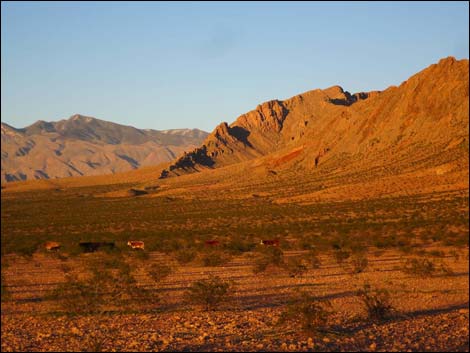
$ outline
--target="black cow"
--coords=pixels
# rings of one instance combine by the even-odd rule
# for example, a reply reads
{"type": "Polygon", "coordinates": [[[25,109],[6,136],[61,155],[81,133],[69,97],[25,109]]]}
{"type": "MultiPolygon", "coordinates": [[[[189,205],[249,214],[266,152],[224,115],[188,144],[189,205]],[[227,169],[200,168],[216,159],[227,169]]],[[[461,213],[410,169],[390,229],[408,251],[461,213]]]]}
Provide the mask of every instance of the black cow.
{"type": "Polygon", "coordinates": [[[114,249],[116,243],[112,242],[80,242],[79,244],[83,249],[84,252],[94,252],[101,248],[114,249]]]}

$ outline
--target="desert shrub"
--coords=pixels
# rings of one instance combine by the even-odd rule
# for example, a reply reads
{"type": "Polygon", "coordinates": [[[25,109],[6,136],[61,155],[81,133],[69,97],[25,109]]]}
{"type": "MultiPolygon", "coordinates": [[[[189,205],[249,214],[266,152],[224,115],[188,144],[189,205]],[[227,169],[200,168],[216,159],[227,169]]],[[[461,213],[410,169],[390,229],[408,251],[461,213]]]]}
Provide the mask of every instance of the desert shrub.
{"type": "Polygon", "coordinates": [[[184,264],[188,263],[192,261],[196,258],[197,254],[195,250],[191,249],[181,249],[177,251],[174,254],[175,257],[180,264],[184,264]]]}
{"type": "Polygon", "coordinates": [[[368,264],[368,260],[366,254],[362,253],[358,253],[358,254],[353,255],[351,259],[351,272],[356,274],[362,272],[367,268],[368,264]]]}
{"type": "Polygon", "coordinates": [[[150,255],[149,251],[141,250],[136,250],[132,249],[132,251],[128,254],[134,258],[145,261],[150,259],[150,255]]]}
{"type": "Polygon", "coordinates": [[[283,252],[280,248],[276,247],[266,247],[261,249],[255,261],[255,265],[253,269],[254,273],[257,273],[265,271],[268,265],[282,266],[284,261],[283,252]]]}
{"type": "Polygon", "coordinates": [[[121,254],[115,253],[107,253],[103,252],[99,257],[94,258],[91,262],[93,266],[97,268],[114,269],[119,269],[126,268],[129,266],[126,262],[125,263],[121,254]]]}
{"type": "Polygon", "coordinates": [[[96,290],[91,282],[83,280],[79,280],[77,275],[67,274],[65,278],[65,282],[58,285],[47,298],[48,299],[59,301],[59,307],[65,310],[67,314],[73,315],[94,312],[100,303],[96,299],[96,290]]]}
{"type": "Polygon", "coordinates": [[[187,300],[191,303],[203,306],[206,311],[214,309],[223,302],[228,300],[232,291],[233,291],[234,286],[232,282],[224,280],[217,276],[210,276],[208,279],[200,280],[193,283],[189,288],[186,294],[187,300]]]}
{"type": "Polygon", "coordinates": [[[306,258],[307,262],[311,265],[313,269],[317,269],[321,267],[321,261],[319,258],[318,253],[315,249],[311,249],[306,256],[306,258]]]}
{"type": "Polygon", "coordinates": [[[459,253],[455,250],[452,250],[450,253],[449,252],[450,256],[454,257],[454,259],[456,262],[459,261],[460,257],[459,253]]]}
{"type": "Polygon", "coordinates": [[[225,248],[231,253],[236,254],[240,254],[245,252],[252,251],[256,246],[257,245],[253,243],[253,241],[243,239],[240,237],[233,237],[225,246],[225,248]]]}
{"type": "Polygon", "coordinates": [[[33,255],[37,250],[40,245],[40,243],[39,242],[29,241],[30,242],[26,241],[25,242],[21,242],[16,245],[15,248],[14,252],[19,255],[28,259],[31,259],[33,255]]]}
{"type": "Polygon", "coordinates": [[[431,250],[430,252],[429,250],[429,255],[434,256],[432,257],[437,257],[444,258],[446,255],[444,251],[436,250],[431,250]]]}
{"type": "Polygon", "coordinates": [[[173,271],[173,270],[170,266],[163,264],[152,264],[148,269],[147,271],[150,276],[155,282],[159,282],[170,275],[173,271]]]}
{"type": "Polygon", "coordinates": [[[85,277],[80,278],[75,274],[71,273],[67,273],[65,277],[65,282],[58,285],[50,294],[47,299],[55,300],[60,308],[70,315],[77,315],[91,313],[102,313],[110,309],[128,309],[133,300],[145,298],[147,302],[158,299],[150,297],[145,289],[138,287],[136,282],[130,272],[130,266],[127,264],[122,264],[114,268],[106,268],[100,265],[99,261],[92,261],[85,277]]]}
{"type": "Polygon", "coordinates": [[[283,311],[278,322],[279,324],[283,324],[289,322],[300,325],[303,330],[309,332],[319,332],[323,330],[328,323],[328,319],[331,313],[330,309],[332,304],[327,300],[319,300],[315,297],[305,292],[302,292],[299,297],[291,301],[288,305],[285,311],[283,311]]]}
{"type": "Polygon", "coordinates": [[[211,251],[207,253],[202,255],[202,262],[204,266],[219,266],[225,263],[230,259],[227,255],[220,252],[215,251],[211,251]]]}
{"type": "Polygon", "coordinates": [[[439,272],[446,275],[452,275],[454,273],[452,269],[446,264],[442,261],[441,262],[440,260],[439,265],[437,268],[438,272],[439,272]]]}
{"type": "Polygon", "coordinates": [[[61,263],[60,268],[65,274],[70,273],[72,269],[69,265],[65,264],[62,264],[61,263]]]}
{"type": "Polygon", "coordinates": [[[292,258],[290,258],[284,263],[284,267],[288,273],[290,277],[295,277],[300,276],[306,272],[307,272],[308,268],[306,260],[296,257],[292,258]]]}
{"type": "Polygon", "coordinates": [[[313,245],[309,239],[303,238],[299,241],[298,245],[299,249],[304,250],[308,250],[312,249],[313,245]]]}
{"type": "Polygon", "coordinates": [[[364,305],[367,313],[368,319],[375,321],[379,321],[384,320],[388,318],[393,314],[394,310],[393,306],[391,304],[391,296],[389,292],[385,289],[372,288],[369,284],[364,284],[363,288],[358,291],[358,295],[361,301],[364,305]]]}
{"type": "Polygon", "coordinates": [[[340,265],[351,256],[351,252],[347,250],[341,249],[336,249],[333,254],[334,258],[339,265],[340,265]]]}
{"type": "Polygon", "coordinates": [[[50,253],[50,256],[54,258],[64,262],[68,260],[69,256],[65,254],[63,254],[57,251],[50,253]]]}
{"type": "Polygon", "coordinates": [[[437,269],[435,263],[427,259],[423,259],[414,258],[406,260],[406,261],[402,270],[403,272],[414,275],[422,277],[427,277],[431,276],[437,272],[437,269]]]}
{"type": "Polygon", "coordinates": [[[4,274],[2,272],[1,277],[1,300],[2,302],[8,300],[10,297],[11,296],[6,284],[6,282],[4,274]]]}

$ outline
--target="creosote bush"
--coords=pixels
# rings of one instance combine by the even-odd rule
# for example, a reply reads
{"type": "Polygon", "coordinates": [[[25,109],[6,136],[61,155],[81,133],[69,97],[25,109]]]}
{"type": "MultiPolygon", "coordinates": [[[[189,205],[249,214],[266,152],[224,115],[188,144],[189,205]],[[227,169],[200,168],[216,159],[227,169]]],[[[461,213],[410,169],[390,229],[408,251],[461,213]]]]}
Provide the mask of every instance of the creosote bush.
{"type": "Polygon", "coordinates": [[[300,276],[306,272],[307,272],[308,268],[306,260],[296,257],[292,258],[290,258],[284,263],[284,267],[291,277],[295,277],[300,276]]]}
{"type": "Polygon", "coordinates": [[[258,273],[262,272],[266,270],[267,266],[271,264],[280,267],[284,265],[284,259],[283,252],[280,248],[272,246],[268,246],[270,247],[261,248],[257,257],[255,261],[255,265],[253,269],[253,273],[258,273]]]}
{"type": "Polygon", "coordinates": [[[356,273],[355,274],[363,272],[367,267],[368,265],[368,260],[366,254],[362,253],[357,253],[352,256],[351,260],[351,264],[352,268],[351,269],[352,273],[356,273]]]}
{"type": "Polygon", "coordinates": [[[238,236],[233,236],[230,240],[225,246],[226,250],[231,253],[237,255],[253,250],[256,246],[251,239],[244,239],[238,236]]]}
{"type": "Polygon", "coordinates": [[[5,282],[5,277],[3,273],[1,275],[1,300],[2,302],[7,300],[10,299],[10,295],[9,291],[5,282]]]}
{"type": "Polygon", "coordinates": [[[193,249],[183,249],[176,251],[174,254],[175,257],[180,264],[186,264],[192,261],[196,258],[197,254],[197,252],[193,249]]]}
{"type": "Polygon", "coordinates": [[[206,311],[215,309],[219,304],[230,299],[231,293],[234,289],[234,285],[232,281],[224,280],[217,276],[211,276],[207,279],[205,279],[194,282],[189,288],[186,294],[186,299],[193,304],[202,305],[206,311]]]}
{"type": "Polygon", "coordinates": [[[278,323],[281,324],[288,322],[299,324],[304,331],[312,333],[317,333],[325,329],[328,323],[328,319],[331,314],[331,303],[327,300],[320,300],[314,296],[306,292],[302,292],[299,297],[291,301],[288,305],[286,309],[281,315],[278,323]]]}
{"type": "Polygon", "coordinates": [[[48,298],[56,301],[60,309],[65,311],[68,315],[72,315],[94,313],[102,313],[111,310],[134,309],[134,300],[140,300],[144,298],[146,303],[156,302],[158,298],[151,296],[149,292],[143,288],[139,287],[131,274],[130,266],[126,263],[115,258],[111,261],[109,258],[105,261],[98,259],[89,263],[88,271],[84,277],[79,277],[75,274],[70,272],[66,273],[65,277],[66,281],[58,285],[51,293],[48,298]]]}
{"type": "Polygon", "coordinates": [[[219,266],[225,263],[229,260],[229,255],[218,251],[210,251],[205,254],[202,255],[202,262],[204,266],[219,266]]]}
{"type": "Polygon", "coordinates": [[[425,258],[423,259],[414,258],[406,260],[406,261],[402,270],[403,272],[417,276],[422,277],[430,277],[434,275],[440,274],[440,273],[448,275],[452,274],[454,272],[442,261],[437,264],[434,262],[425,258]]]}
{"type": "Polygon", "coordinates": [[[155,282],[159,282],[169,276],[173,271],[173,270],[170,266],[163,264],[151,264],[147,270],[147,271],[149,275],[155,282]]]}
{"type": "Polygon", "coordinates": [[[342,265],[344,261],[348,259],[351,255],[351,252],[347,250],[342,249],[338,249],[334,251],[333,255],[336,261],[339,265],[342,265]]]}
{"type": "Polygon", "coordinates": [[[321,262],[318,256],[318,251],[314,250],[310,250],[307,255],[306,257],[307,261],[311,266],[314,269],[319,269],[321,266],[321,262]]]}
{"type": "Polygon", "coordinates": [[[388,290],[376,288],[372,288],[371,285],[366,283],[363,288],[358,291],[358,295],[364,305],[369,319],[373,321],[380,321],[384,320],[388,318],[393,314],[395,310],[391,304],[391,296],[388,290]]]}

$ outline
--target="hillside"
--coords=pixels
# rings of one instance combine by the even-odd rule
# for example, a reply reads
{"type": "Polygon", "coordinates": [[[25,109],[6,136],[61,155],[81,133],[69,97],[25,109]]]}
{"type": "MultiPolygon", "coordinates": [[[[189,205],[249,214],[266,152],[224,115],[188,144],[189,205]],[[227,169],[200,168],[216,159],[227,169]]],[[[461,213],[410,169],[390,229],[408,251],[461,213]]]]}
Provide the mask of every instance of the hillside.
{"type": "Polygon", "coordinates": [[[202,145],[176,160],[162,173],[161,178],[165,178],[230,165],[263,157],[258,163],[275,172],[294,169],[302,172],[325,168],[341,168],[350,163],[358,163],[363,166],[393,164],[396,169],[412,164],[417,169],[468,158],[468,61],[448,57],[414,75],[397,87],[392,86],[381,92],[357,93],[352,95],[339,86],[329,88],[312,90],[283,101],[274,100],[261,104],[254,110],[242,115],[231,124],[221,123],[206,139],[202,145]]]}
{"type": "Polygon", "coordinates": [[[337,86],[322,90],[312,90],[283,101],[275,100],[261,104],[254,110],[242,115],[232,124],[222,123],[197,147],[170,162],[110,176],[101,176],[35,181],[24,183],[8,183],[3,192],[48,188],[52,189],[95,185],[126,184],[126,188],[103,196],[129,196],[128,187],[145,188],[160,196],[205,199],[242,199],[257,196],[276,203],[313,203],[326,200],[364,199],[437,193],[468,192],[469,185],[468,104],[468,60],[458,60],[450,57],[441,60],[411,77],[397,87],[393,86],[383,91],[352,94],[337,86]]]}
{"type": "Polygon", "coordinates": [[[128,171],[145,166],[155,165],[172,160],[185,151],[199,144],[208,134],[198,129],[183,129],[159,131],[150,129],[140,130],[130,126],[125,126],[81,115],[74,115],[68,119],[55,122],[39,121],[25,128],[18,129],[1,122],[1,175],[2,181],[13,181],[35,179],[45,179],[75,176],[108,174],[128,171]]]}

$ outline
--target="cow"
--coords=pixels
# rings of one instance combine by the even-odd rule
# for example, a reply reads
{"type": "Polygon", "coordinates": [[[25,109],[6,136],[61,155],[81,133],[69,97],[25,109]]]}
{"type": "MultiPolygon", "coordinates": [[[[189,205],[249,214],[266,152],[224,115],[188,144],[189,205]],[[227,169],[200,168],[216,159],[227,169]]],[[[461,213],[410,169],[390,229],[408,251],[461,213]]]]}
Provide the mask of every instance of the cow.
{"type": "Polygon", "coordinates": [[[133,248],[134,249],[140,249],[144,250],[144,242],[142,241],[129,241],[128,240],[127,245],[133,248]]]}
{"type": "Polygon", "coordinates": [[[49,251],[54,251],[59,250],[60,246],[61,247],[60,243],[52,241],[47,241],[44,245],[45,248],[49,251]]]}
{"type": "Polygon", "coordinates": [[[206,240],[205,243],[206,246],[216,246],[220,245],[220,242],[217,240],[206,240]]]}
{"type": "Polygon", "coordinates": [[[94,252],[100,248],[103,248],[114,249],[116,243],[112,242],[80,242],[79,245],[83,248],[84,252],[94,252]]]}
{"type": "Polygon", "coordinates": [[[269,246],[267,245],[275,246],[279,246],[280,244],[280,243],[279,239],[272,239],[270,240],[261,240],[260,244],[262,245],[269,246]]]}

